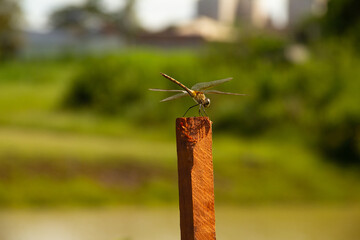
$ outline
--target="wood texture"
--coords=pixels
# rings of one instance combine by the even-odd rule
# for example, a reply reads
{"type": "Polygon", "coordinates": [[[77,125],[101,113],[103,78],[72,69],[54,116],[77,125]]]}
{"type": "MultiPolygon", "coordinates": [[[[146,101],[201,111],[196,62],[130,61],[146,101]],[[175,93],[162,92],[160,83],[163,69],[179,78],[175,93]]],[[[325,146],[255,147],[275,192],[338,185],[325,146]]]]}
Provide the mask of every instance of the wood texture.
{"type": "Polygon", "coordinates": [[[212,122],[206,117],[197,117],[193,118],[180,118],[176,119],[176,132],[177,144],[178,166],[179,196],[180,218],[181,240],[212,240],[216,239],[215,230],[214,190],[212,153],[212,122]]]}

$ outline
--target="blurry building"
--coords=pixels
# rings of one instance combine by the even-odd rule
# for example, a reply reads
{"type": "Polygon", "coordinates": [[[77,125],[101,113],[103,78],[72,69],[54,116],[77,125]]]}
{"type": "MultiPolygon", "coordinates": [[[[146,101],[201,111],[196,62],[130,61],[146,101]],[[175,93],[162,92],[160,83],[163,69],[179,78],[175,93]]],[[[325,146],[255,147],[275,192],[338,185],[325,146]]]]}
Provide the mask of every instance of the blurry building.
{"type": "Polygon", "coordinates": [[[143,45],[152,46],[169,49],[182,47],[189,48],[198,48],[202,46],[207,42],[227,42],[232,40],[235,36],[234,29],[230,26],[222,23],[214,19],[207,17],[200,17],[190,22],[168,28],[161,32],[155,33],[143,33],[138,35],[135,42],[138,45],[143,45]]]}
{"type": "Polygon", "coordinates": [[[239,1],[237,0],[229,0],[225,1],[219,1],[219,17],[220,21],[226,24],[233,24],[235,21],[237,17],[236,15],[237,11],[237,7],[239,3],[239,1]]]}
{"type": "Polygon", "coordinates": [[[212,41],[225,42],[233,40],[235,34],[234,29],[230,26],[214,20],[210,18],[206,17],[200,17],[190,22],[180,25],[175,28],[177,35],[182,36],[200,36],[203,40],[208,41],[212,41]]]}
{"type": "Polygon", "coordinates": [[[238,20],[245,22],[251,22],[252,18],[253,6],[253,1],[251,0],[239,0],[241,1],[237,1],[236,12],[236,16],[238,20]]]}
{"type": "Polygon", "coordinates": [[[225,24],[231,24],[242,23],[246,25],[248,24],[252,25],[256,27],[264,27],[268,21],[268,17],[266,13],[257,0],[199,0],[198,5],[198,16],[200,17],[205,16],[213,19],[225,24]]]}
{"type": "Polygon", "coordinates": [[[313,15],[317,15],[322,14],[326,11],[327,0],[287,0],[288,10],[288,21],[287,23],[289,27],[291,27],[297,25],[300,21],[306,17],[313,15]]]}
{"type": "Polygon", "coordinates": [[[293,26],[297,24],[301,18],[305,17],[311,13],[312,7],[314,0],[288,0],[288,24],[289,26],[293,26]]]}
{"type": "Polygon", "coordinates": [[[258,28],[264,28],[268,26],[271,21],[271,18],[265,10],[260,3],[260,1],[252,0],[254,1],[250,1],[251,3],[249,11],[251,15],[249,16],[251,17],[250,20],[251,25],[258,28]]]}
{"type": "MultiPolygon", "coordinates": [[[[198,0],[198,16],[205,16],[227,24],[232,24],[241,22],[245,25],[250,25],[258,28],[275,27],[272,23],[275,18],[264,7],[261,0],[198,0]]],[[[290,28],[302,21],[305,17],[316,14],[323,14],[326,10],[327,0],[285,0],[283,8],[286,12],[285,13],[287,21],[284,27],[290,28]]]]}
{"type": "Polygon", "coordinates": [[[200,16],[204,16],[217,20],[219,20],[219,0],[199,0],[198,3],[198,15],[200,16]]]}

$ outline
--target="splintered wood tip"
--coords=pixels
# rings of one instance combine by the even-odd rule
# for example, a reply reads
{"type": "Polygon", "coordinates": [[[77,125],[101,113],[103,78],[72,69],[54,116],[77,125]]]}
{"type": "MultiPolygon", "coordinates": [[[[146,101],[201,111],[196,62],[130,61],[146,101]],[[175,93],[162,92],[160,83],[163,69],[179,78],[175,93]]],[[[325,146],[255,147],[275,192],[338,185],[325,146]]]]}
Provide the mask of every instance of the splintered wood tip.
{"type": "MultiPolygon", "coordinates": [[[[183,118],[177,118],[176,121],[176,133],[178,140],[179,140],[194,144],[195,143],[202,139],[206,138],[208,135],[212,133],[211,129],[212,127],[212,123],[208,117],[193,117],[185,118],[181,117],[183,118]]],[[[210,145],[212,144],[211,139],[212,141],[212,137],[208,138],[208,140],[210,145]]]]}

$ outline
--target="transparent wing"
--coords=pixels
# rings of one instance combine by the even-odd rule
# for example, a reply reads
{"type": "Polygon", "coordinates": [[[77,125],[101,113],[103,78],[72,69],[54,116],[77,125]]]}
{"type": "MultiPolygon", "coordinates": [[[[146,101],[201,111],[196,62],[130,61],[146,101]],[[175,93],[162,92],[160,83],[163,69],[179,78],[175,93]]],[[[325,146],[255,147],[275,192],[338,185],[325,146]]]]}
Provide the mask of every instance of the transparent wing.
{"type": "Polygon", "coordinates": [[[246,96],[247,96],[247,94],[243,94],[235,93],[225,92],[214,90],[207,90],[205,91],[204,92],[204,93],[209,94],[218,94],[231,95],[246,96]]]}
{"type": "Polygon", "coordinates": [[[233,79],[231,78],[227,78],[225,79],[217,80],[209,82],[204,82],[198,83],[191,87],[192,90],[200,91],[211,88],[218,85],[229,81],[233,79]]]}
{"type": "Polygon", "coordinates": [[[169,92],[180,92],[184,93],[187,91],[181,90],[175,90],[161,89],[150,89],[148,90],[154,91],[169,92]]]}
{"type": "Polygon", "coordinates": [[[186,91],[185,93],[181,93],[171,96],[160,101],[161,102],[169,101],[172,100],[180,98],[188,95],[188,94],[186,91]]]}

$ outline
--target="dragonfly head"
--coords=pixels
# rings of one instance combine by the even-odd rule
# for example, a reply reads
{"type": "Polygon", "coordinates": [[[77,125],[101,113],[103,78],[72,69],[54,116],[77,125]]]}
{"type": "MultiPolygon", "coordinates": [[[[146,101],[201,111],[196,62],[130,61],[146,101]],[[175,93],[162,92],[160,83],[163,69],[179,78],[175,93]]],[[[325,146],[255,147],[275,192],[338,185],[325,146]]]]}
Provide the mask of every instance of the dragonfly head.
{"type": "Polygon", "coordinates": [[[206,108],[210,106],[210,99],[209,98],[205,98],[203,106],[206,108]]]}

